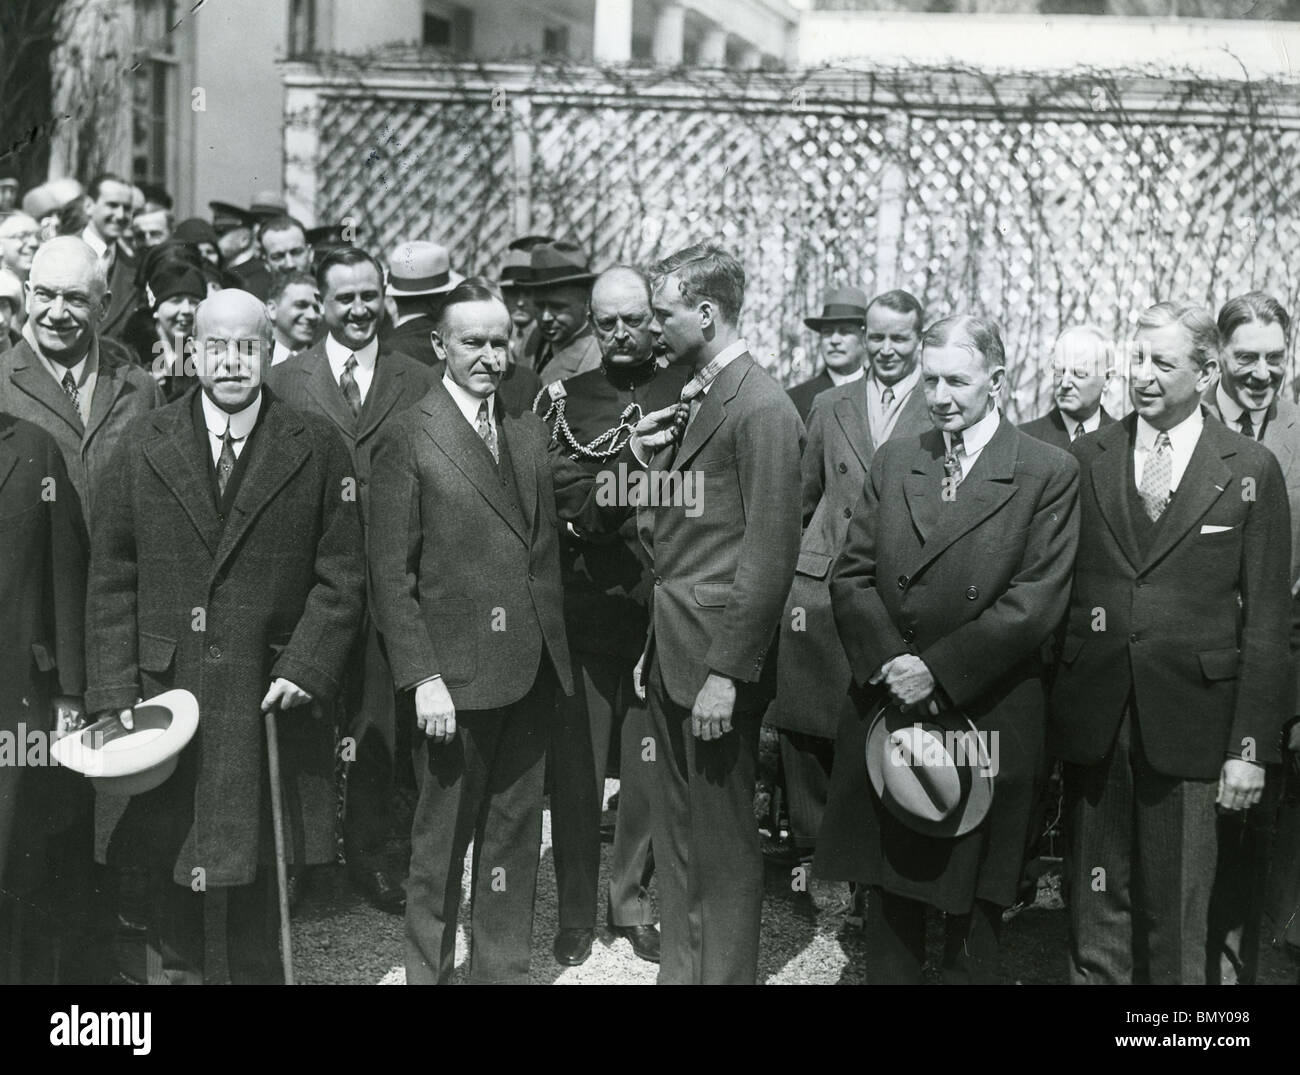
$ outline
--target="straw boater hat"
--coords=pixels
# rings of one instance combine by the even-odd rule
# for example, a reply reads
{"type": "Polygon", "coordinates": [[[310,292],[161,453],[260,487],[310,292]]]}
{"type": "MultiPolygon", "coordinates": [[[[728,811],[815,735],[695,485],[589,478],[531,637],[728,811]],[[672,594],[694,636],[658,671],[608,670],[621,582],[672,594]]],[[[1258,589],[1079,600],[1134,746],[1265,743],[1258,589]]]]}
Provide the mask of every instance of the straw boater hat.
{"type": "Polygon", "coordinates": [[[594,281],[596,274],[591,271],[585,258],[576,244],[560,240],[548,243],[541,243],[533,248],[530,255],[530,270],[527,279],[521,280],[518,286],[540,288],[564,284],[585,284],[594,281]]]}
{"type": "Polygon", "coordinates": [[[175,770],[180,752],[192,739],[197,729],[199,714],[197,700],[191,692],[177,688],[133,707],[133,729],[127,730],[116,715],[103,718],[83,729],[61,738],[50,750],[58,764],[87,776],[98,791],[120,795],[134,795],[153,789],[167,780],[175,770]]]}
{"type": "Polygon", "coordinates": [[[956,711],[933,716],[904,715],[895,704],[880,703],[869,728],[865,750],[867,770],[873,788],[891,814],[912,830],[931,836],[960,836],[974,829],[986,817],[993,796],[993,773],[987,748],[974,723],[956,711]]]}
{"type": "Polygon", "coordinates": [[[425,241],[410,241],[395,247],[389,255],[389,292],[396,297],[415,297],[445,293],[451,290],[465,278],[450,270],[448,249],[438,244],[425,241]]]}
{"type": "Polygon", "coordinates": [[[855,287],[844,287],[830,290],[825,297],[821,316],[805,318],[804,322],[810,329],[819,330],[825,323],[848,321],[865,322],[868,302],[865,292],[855,287]]]}

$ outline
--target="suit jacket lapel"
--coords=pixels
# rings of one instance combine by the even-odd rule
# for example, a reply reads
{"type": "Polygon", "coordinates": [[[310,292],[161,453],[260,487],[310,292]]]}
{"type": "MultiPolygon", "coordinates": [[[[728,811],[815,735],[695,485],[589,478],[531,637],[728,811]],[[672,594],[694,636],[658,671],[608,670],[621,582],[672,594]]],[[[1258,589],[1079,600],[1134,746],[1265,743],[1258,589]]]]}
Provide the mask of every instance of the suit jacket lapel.
{"type": "MultiPolygon", "coordinates": [[[[934,521],[933,535],[922,548],[919,561],[909,574],[915,574],[936,558],[952,544],[1003,506],[1019,490],[1013,482],[1019,434],[1004,416],[969,473],[957,487],[951,500],[943,500],[942,435],[937,429],[923,438],[927,457],[922,458],[928,485],[927,494],[934,506],[929,514],[934,521]]],[[[914,480],[914,473],[906,477],[914,480]]]]}
{"type": "Polygon", "coordinates": [[[41,361],[24,339],[14,350],[15,360],[11,379],[15,385],[62,419],[72,428],[80,440],[84,435],[85,429],[77,410],[68,396],[43,367],[41,361]]]}
{"type": "Polygon", "coordinates": [[[146,442],[142,450],[146,460],[185,511],[210,553],[216,553],[218,522],[207,471],[201,464],[196,447],[192,414],[192,398],[186,395],[187,404],[162,411],[154,411],[151,419],[154,428],[165,435],[146,442]]]}
{"type": "Polygon", "coordinates": [[[531,438],[527,436],[521,425],[499,410],[499,424],[507,439],[508,455],[516,488],[521,499],[525,523],[530,534],[535,534],[539,493],[538,463],[531,438]]]}
{"type": "Polygon", "coordinates": [[[862,391],[853,395],[862,399],[864,405],[859,408],[854,397],[842,396],[835,401],[834,414],[848,443],[864,469],[869,469],[875,446],[871,434],[865,410],[866,382],[865,377],[861,381],[862,391]]]}
{"type": "MultiPolygon", "coordinates": [[[[356,441],[360,442],[373,433],[400,397],[407,370],[394,362],[392,352],[381,349],[377,357],[374,376],[364,404],[357,421],[356,441]]],[[[341,390],[335,394],[341,395],[341,390]]]]}
{"type": "Polygon", "coordinates": [[[754,362],[746,351],[740,355],[718,374],[705,395],[701,407],[685,432],[680,448],[669,467],[670,471],[680,470],[700,451],[724,420],[726,416],[726,404],[736,395],[747,371],[754,362]]]}
{"type": "Polygon", "coordinates": [[[264,388],[262,405],[266,410],[260,420],[260,427],[246,448],[254,453],[245,471],[214,557],[214,570],[218,570],[236,547],[255,518],[302,466],[310,453],[309,442],[301,434],[305,428],[293,413],[264,388]]]}
{"type": "Polygon", "coordinates": [[[1135,570],[1141,558],[1139,543],[1130,510],[1128,491],[1129,476],[1125,469],[1133,465],[1133,441],[1136,416],[1131,416],[1122,422],[1115,423],[1098,433],[1097,444],[1102,450],[1090,468],[1090,478],[1100,511],[1120,548],[1135,570]]]}
{"type": "Polygon", "coordinates": [[[1,490],[19,459],[18,453],[5,442],[12,434],[12,425],[0,429],[0,488],[1,490]]]}
{"type": "Polygon", "coordinates": [[[103,423],[124,388],[125,382],[120,366],[105,355],[101,348],[99,359],[99,365],[92,396],[89,419],[83,439],[89,441],[103,423]]]}
{"type": "Polygon", "coordinates": [[[900,412],[888,439],[893,439],[899,436],[913,436],[930,429],[933,425],[925,398],[924,390],[918,381],[909,394],[900,412]]]}
{"type": "Polygon", "coordinates": [[[936,431],[922,435],[911,470],[904,478],[904,493],[909,512],[922,544],[927,544],[936,531],[944,473],[942,465],[943,451],[941,434],[936,431]]]}
{"type": "Polygon", "coordinates": [[[1179,485],[1154,533],[1152,542],[1140,566],[1140,572],[1149,571],[1170,551],[1228,488],[1232,475],[1223,459],[1236,453],[1225,434],[1227,428],[1218,423],[1206,421],[1179,485]]]}
{"type": "Polygon", "coordinates": [[[303,357],[302,361],[307,379],[307,390],[329,420],[334,423],[349,446],[354,445],[357,435],[357,419],[352,414],[333,375],[323,342],[311,348],[303,357]]]}
{"type": "Polygon", "coordinates": [[[1295,407],[1280,400],[1276,400],[1271,409],[1262,440],[1263,444],[1274,452],[1284,473],[1288,475],[1293,464],[1295,435],[1293,431],[1300,413],[1295,407]]]}
{"type": "MultiPolygon", "coordinates": [[[[430,439],[465,476],[527,546],[529,537],[520,527],[520,519],[510,506],[501,488],[500,477],[475,430],[469,424],[439,380],[433,390],[419,405],[428,418],[423,428],[430,439]]],[[[507,447],[512,458],[516,447],[512,440],[507,447]]]]}

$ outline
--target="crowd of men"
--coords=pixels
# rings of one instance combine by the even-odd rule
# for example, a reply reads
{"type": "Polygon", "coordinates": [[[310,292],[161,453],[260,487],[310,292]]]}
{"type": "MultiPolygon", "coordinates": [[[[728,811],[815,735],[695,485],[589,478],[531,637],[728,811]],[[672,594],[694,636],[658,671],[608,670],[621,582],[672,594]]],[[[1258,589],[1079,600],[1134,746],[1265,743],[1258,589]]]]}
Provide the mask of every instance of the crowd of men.
{"type": "Polygon", "coordinates": [[[558,901],[555,960],[573,966],[590,958],[600,918],[668,983],[753,983],[757,977],[765,863],[852,885],[872,983],[921,982],[928,915],[942,911],[944,982],[997,982],[999,938],[1051,802],[1051,767],[1062,772],[1071,980],[1082,983],[1253,982],[1263,937],[1300,947],[1296,916],[1295,779],[1300,558],[1300,411],[1282,395],[1291,320],[1274,298],[1249,291],[1212,314],[1186,303],[1153,304],[1121,347],[1092,325],[1069,326],[1055,342],[1051,412],[1019,428],[1004,415],[1008,362],[996,324],[973,314],[930,320],[914,295],[837,286],[808,317],[825,369],[786,393],[756,360],[740,330],[746,273],[731,253],[701,242],[652,265],[593,269],[577,244],[543,235],[516,239],[490,274],[462,277],[441,244],[413,238],[377,258],[348,228],[306,228],[273,192],[177,224],[168,194],[108,175],[43,184],[0,213],[0,733],[20,748],[0,755],[0,981],[202,983],[213,914],[224,914],[225,963],[235,984],[283,981],[265,713],[277,710],[289,905],[337,854],[338,799],[347,876],[376,908],[404,916],[408,983],[451,981],[465,856],[472,843],[469,980],[528,981],[544,799],[549,795],[558,901]],[[198,698],[200,728],[167,781],[135,795],[113,795],[22,750],[105,720],[133,729],[137,704],[176,687],[198,698]],[[789,840],[762,845],[753,807],[763,721],[778,733],[789,840]],[[620,777],[608,882],[599,886],[606,776],[620,777]],[[1123,372],[1133,413],[1119,420],[1100,405],[1123,372]]]}

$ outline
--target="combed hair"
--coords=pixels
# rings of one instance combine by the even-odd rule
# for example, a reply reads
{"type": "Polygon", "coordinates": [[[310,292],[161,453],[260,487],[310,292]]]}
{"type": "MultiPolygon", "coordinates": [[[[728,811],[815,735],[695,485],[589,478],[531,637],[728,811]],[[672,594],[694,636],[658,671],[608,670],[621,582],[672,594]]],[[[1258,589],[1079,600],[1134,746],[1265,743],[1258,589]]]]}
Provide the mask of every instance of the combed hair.
{"type": "Polygon", "coordinates": [[[1005,365],[1005,351],[998,326],[992,320],[970,315],[954,315],[937,321],[925,330],[921,342],[923,348],[949,346],[958,346],[973,350],[981,355],[987,369],[1005,365]]]}
{"type": "Polygon", "coordinates": [[[1162,328],[1177,324],[1187,330],[1192,342],[1192,356],[1198,368],[1203,370],[1209,362],[1218,360],[1219,333],[1215,321],[1207,310],[1196,305],[1160,302],[1147,309],[1138,317],[1137,329],[1162,328]]]}
{"type": "Polygon", "coordinates": [[[337,266],[351,266],[367,263],[374,267],[379,277],[382,290],[386,283],[386,273],[377,259],[366,251],[356,246],[346,246],[333,249],[322,258],[316,270],[316,281],[319,289],[324,296],[328,271],[337,266]]]}
{"type": "Polygon", "coordinates": [[[1225,347],[1237,329],[1244,324],[1257,321],[1267,324],[1278,324],[1282,329],[1284,339],[1290,339],[1290,318],[1287,312],[1276,299],[1260,291],[1252,291],[1230,299],[1220,310],[1216,321],[1220,348],[1225,347]]]}
{"type": "Polygon", "coordinates": [[[130,181],[115,173],[105,172],[96,175],[91,181],[87,188],[87,195],[92,202],[97,202],[101,192],[102,185],[109,182],[116,183],[132,189],[133,185],[130,181]]]}
{"type": "Polygon", "coordinates": [[[872,307],[878,304],[897,313],[914,315],[915,320],[915,331],[920,334],[924,325],[924,309],[921,303],[910,293],[901,289],[894,289],[872,298],[869,302],[867,308],[868,314],[872,307]]]}
{"type": "Polygon", "coordinates": [[[276,231],[284,231],[296,228],[301,232],[306,240],[306,227],[296,218],[287,214],[281,214],[270,217],[258,225],[256,234],[259,242],[266,233],[276,231]]]}
{"type": "Polygon", "coordinates": [[[316,279],[309,273],[295,270],[284,272],[272,272],[267,295],[267,301],[278,301],[283,295],[286,289],[295,285],[309,285],[319,291],[319,285],[316,279]]]}
{"type": "Polygon", "coordinates": [[[745,274],[739,262],[731,254],[712,244],[699,243],[677,252],[651,266],[649,275],[656,281],[672,275],[677,279],[683,300],[691,305],[707,299],[716,305],[723,321],[733,326],[737,324],[744,298],[745,274]]]}
{"type": "Polygon", "coordinates": [[[436,313],[436,325],[439,332],[443,331],[447,313],[454,306],[467,303],[496,301],[504,306],[504,302],[498,293],[484,285],[467,279],[459,284],[444,296],[440,307],[436,313]]]}

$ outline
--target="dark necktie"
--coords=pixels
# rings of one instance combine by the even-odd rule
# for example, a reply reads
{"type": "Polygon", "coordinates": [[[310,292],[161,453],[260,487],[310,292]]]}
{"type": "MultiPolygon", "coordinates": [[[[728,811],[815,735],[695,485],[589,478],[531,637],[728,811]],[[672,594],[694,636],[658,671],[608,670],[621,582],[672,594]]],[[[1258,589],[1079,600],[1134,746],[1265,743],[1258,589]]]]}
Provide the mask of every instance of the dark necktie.
{"type": "Polygon", "coordinates": [[[487,400],[483,400],[479,408],[475,425],[476,431],[487,446],[495,462],[499,464],[499,452],[495,427],[489,417],[487,400]]]}
{"type": "Polygon", "coordinates": [[[964,447],[962,433],[957,432],[950,435],[951,439],[951,446],[943,461],[944,472],[946,477],[960,483],[964,475],[959,455],[964,447]]]}
{"type": "Polygon", "coordinates": [[[1148,452],[1139,492],[1147,514],[1153,523],[1157,521],[1169,502],[1172,482],[1172,446],[1168,434],[1162,431],[1158,435],[1153,449],[1148,452]]]}
{"type": "Polygon", "coordinates": [[[549,342],[545,342],[538,353],[537,361],[535,370],[539,375],[550,362],[554,355],[554,350],[552,346],[549,342]]]}
{"type": "Polygon", "coordinates": [[[219,496],[223,498],[236,462],[236,456],[233,446],[236,440],[240,440],[243,438],[233,438],[230,431],[229,424],[222,438],[222,445],[216,468],[216,473],[219,496]]]}
{"type": "Polygon", "coordinates": [[[62,388],[70,399],[75,409],[80,413],[80,404],[79,393],[73,373],[69,370],[65,372],[62,381],[62,388]]]}
{"type": "Polygon", "coordinates": [[[1251,439],[1255,439],[1255,431],[1250,411],[1243,410],[1238,421],[1240,432],[1251,439]]]}
{"type": "Polygon", "coordinates": [[[358,416],[362,403],[359,387],[356,382],[354,372],[357,366],[355,354],[351,354],[345,362],[339,381],[339,385],[354,418],[358,416]]]}

